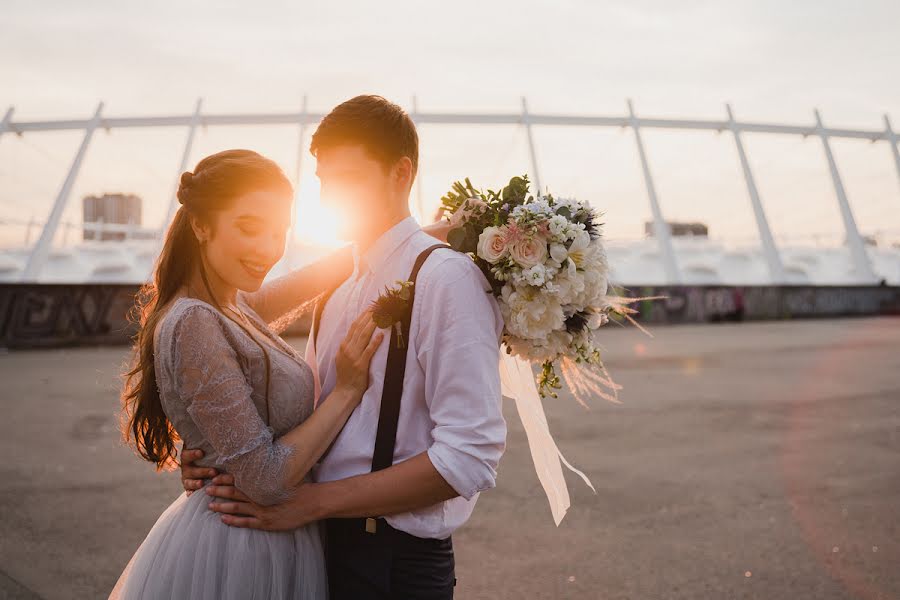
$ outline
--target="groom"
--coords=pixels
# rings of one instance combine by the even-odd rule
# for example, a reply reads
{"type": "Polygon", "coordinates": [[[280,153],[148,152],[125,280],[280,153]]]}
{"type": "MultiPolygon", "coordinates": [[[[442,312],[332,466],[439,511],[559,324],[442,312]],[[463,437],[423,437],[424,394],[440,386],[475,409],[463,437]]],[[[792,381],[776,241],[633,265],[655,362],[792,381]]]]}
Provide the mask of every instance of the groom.
{"type": "MultiPolygon", "coordinates": [[[[311,363],[322,389],[318,402],[326,402],[335,384],[335,355],[352,321],[388,287],[408,278],[420,254],[423,259],[416,283],[412,317],[399,362],[405,361],[405,376],[386,366],[390,347],[398,341],[386,335],[370,366],[370,386],[333,445],[313,471],[313,482],[297,487],[291,501],[266,507],[254,505],[234,485],[230,475],[218,475],[206,493],[231,500],[213,506],[230,526],[287,531],[315,521],[325,520],[330,596],[333,600],[452,598],[456,581],[451,534],[470,517],[479,493],[495,486],[496,468],[505,448],[506,424],[502,415],[498,362],[503,321],[487,281],[469,257],[442,247],[425,258],[424,252],[438,242],[421,229],[409,212],[409,193],[418,168],[418,137],[414,123],[401,108],[379,96],[365,95],[343,102],[322,120],[309,147],[316,159],[323,198],[340,213],[344,237],[354,244],[354,273],[330,295],[307,349],[308,359],[314,344],[317,365],[311,363]],[[381,445],[382,401],[387,402],[392,387],[399,405],[393,455],[379,471],[372,468],[377,436],[381,445]]],[[[203,454],[198,450],[184,451],[181,476],[186,490],[196,490],[216,471],[192,466],[203,454]]]]}

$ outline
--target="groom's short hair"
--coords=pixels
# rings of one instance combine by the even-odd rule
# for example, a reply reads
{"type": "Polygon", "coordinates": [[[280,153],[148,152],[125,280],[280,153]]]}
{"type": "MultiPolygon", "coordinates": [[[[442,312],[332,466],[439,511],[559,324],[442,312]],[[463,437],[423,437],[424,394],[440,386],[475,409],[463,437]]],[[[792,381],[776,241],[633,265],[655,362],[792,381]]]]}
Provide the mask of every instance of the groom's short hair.
{"type": "Polygon", "coordinates": [[[360,144],[377,160],[387,167],[392,166],[396,161],[405,156],[412,162],[413,173],[417,173],[418,161],[418,136],[414,122],[406,112],[399,106],[378,95],[359,95],[338,105],[322,120],[312,137],[310,152],[315,156],[319,150],[346,144],[360,144]]]}

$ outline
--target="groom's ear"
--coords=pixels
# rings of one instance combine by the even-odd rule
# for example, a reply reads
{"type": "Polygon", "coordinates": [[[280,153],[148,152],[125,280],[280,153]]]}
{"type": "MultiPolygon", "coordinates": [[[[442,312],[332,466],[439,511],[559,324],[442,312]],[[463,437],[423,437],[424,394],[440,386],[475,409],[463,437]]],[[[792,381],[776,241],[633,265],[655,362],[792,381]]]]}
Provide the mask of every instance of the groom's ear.
{"type": "Polygon", "coordinates": [[[403,156],[395,163],[392,175],[398,187],[403,188],[411,188],[415,175],[413,165],[411,160],[409,157],[403,156]]]}

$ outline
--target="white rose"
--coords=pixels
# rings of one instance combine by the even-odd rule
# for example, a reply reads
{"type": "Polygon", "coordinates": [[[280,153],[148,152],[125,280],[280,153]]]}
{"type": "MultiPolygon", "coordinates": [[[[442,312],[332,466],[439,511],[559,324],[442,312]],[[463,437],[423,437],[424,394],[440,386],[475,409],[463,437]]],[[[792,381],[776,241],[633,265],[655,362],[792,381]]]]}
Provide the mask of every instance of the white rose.
{"type": "Polygon", "coordinates": [[[563,270],[554,278],[553,282],[556,289],[555,293],[562,304],[570,304],[583,293],[585,282],[583,275],[577,272],[572,272],[563,270]]]}
{"type": "Polygon", "coordinates": [[[547,257],[547,246],[543,239],[532,237],[523,237],[510,245],[509,252],[514,261],[523,268],[527,269],[539,264],[542,264],[547,257]]]}
{"type": "Polygon", "coordinates": [[[553,331],[564,328],[565,317],[561,306],[556,298],[549,294],[528,292],[527,288],[521,290],[517,288],[514,292],[509,293],[504,288],[504,303],[500,304],[508,332],[525,339],[535,340],[544,339],[553,331]]]}
{"type": "Polygon", "coordinates": [[[477,255],[493,265],[506,255],[507,251],[507,247],[505,233],[505,228],[493,227],[488,227],[482,231],[479,237],[477,248],[477,255]]]}

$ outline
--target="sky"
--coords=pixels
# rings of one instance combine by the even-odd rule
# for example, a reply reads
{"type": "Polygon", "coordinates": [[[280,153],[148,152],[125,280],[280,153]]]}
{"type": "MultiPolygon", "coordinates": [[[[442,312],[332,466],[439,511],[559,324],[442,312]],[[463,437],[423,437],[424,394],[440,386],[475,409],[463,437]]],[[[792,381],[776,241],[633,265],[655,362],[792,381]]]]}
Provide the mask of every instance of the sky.
{"type": "MultiPolygon", "coordinates": [[[[311,110],[324,111],[358,93],[379,93],[408,108],[414,95],[421,111],[516,112],[524,95],[534,113],[622,115],[629,97],[645,116],[721,118],[729,101],[739,119],[808,124],[819,107],[827,125],[881,129],[887,112],[900,130],[900,78],[895,76],[900,52],[900,3],[892,1],[582,1],[331,2],[198,0],[134,2],[4,0],[0,22],[0,111],[15,106],[15,120],[87,118],[102,99],[108,116],[187,114],[200,96],[208,113],[297,111],[305,94],[311,110]]],[[[756,231],[732,138],[728,133],[645,131],[644,138],[664,215],[669,219],[708,222],[712,236],[730,240],[755,239],[756,231]]],[[[558,194],[589,199],[603,214],[610,239],[640,238],[650,210],[631,131],[539,127],[534,131],[542,183],[558,194]]],[[[772,227],[777,237],[842,236],[841,220],[820,140],[747,134],[745,142],[772,227]]],[[[79,221],[81,196],[110,191],[135,192],[144,198],[145,225],[158,224],[173,193],[186,133],[183,128],[96,132],[64,218],[79,221]]],[[[422,196],[432,208],[454,180],[470,175],[480,186],[495,187],[530,168],[526,134],[521,126],[469,127],[436,125],[420,127],[422,196]]],[[[75,132],[0,136],[0,219],[45,219],[82,137],[75,132]]],[[[900,240],[900,181],[887,144],[837,140],[833,146],[860,230],[900,240]]],[[[298,153],[309,144],[294,127],[231,127],[200,130],[189,163],[228,147],[250,147],[274,158],[293,176],[298,153]]],[[[297,236],[323,237],[312,159],[306,154],[299,189],[297,236]]],[[[0,240],[22,241],[23,229],[0,225],[0,240]]]]}

